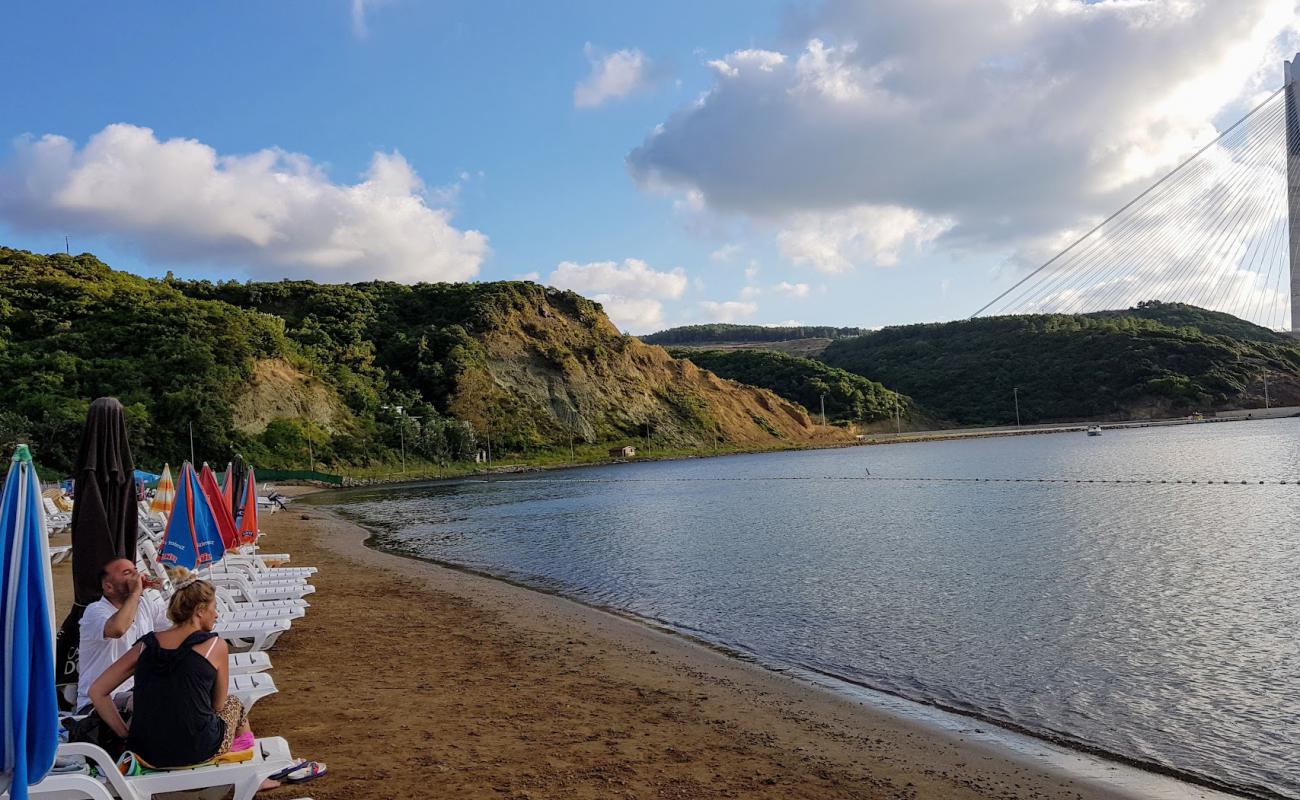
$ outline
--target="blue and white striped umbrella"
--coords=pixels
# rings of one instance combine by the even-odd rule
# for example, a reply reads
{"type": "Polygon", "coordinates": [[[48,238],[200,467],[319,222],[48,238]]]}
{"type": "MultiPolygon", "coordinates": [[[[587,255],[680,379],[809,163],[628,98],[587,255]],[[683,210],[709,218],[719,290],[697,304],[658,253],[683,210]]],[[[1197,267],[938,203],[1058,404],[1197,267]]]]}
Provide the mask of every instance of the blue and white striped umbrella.
{"type": "Polygon", "coordinates": [[[56,627],[46,525],[39,490],[39,481],[26,445],[17,447],[0,501],[0,555],[3,559],[3,572],[0,577],[0,643],[3,653],[2,696],[0,702],[0,789],[8,782],[11,800],[27,800],[29,785],[39,782],[52,767],[58,743],[58,725],[54,670],[54,639],[56,627]]]}

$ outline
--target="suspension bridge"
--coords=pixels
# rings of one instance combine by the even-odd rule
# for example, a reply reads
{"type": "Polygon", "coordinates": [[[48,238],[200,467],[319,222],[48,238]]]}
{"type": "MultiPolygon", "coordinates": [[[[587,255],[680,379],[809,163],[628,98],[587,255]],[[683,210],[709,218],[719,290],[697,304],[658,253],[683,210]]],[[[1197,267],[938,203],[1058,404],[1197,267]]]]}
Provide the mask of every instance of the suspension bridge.
{"type": "Polygon", "coordinates": [[[1082,313],[1128,308],[1145,301],[1184,303],[1230,314],[1262,326],[1300,337],[1300,174],[1300,56],[1283,67],[1283,85],[1220,134],[1104,220],[976,312],[973,316],[1040,313],[1082,313]]]}

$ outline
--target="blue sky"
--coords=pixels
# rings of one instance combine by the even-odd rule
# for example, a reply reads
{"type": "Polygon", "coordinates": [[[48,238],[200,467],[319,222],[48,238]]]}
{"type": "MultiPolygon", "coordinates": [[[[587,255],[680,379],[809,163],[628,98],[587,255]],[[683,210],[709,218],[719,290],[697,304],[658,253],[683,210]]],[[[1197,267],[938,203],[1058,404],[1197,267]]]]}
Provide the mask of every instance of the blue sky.
{"type": "Polygon", "coordinates": [[[616,321],[633,332],[713,320],[874,326],[966,316],[1081,224],[1106,211],[1215,130],[1213,122],[1260,92],[1292,37],[1293,5],[1263,0],[1234,4],[1230,24],[1208,2],[1195,13],[1139,21],[1114,3],[1025,16],[1018,0],[971,0],[972,19],[942,2],[496,2],[341,2],[13,4],[0,11],[6,42],[0,62],[0,242],[45,253],[71,243],[131,272],[241,279],[537,279],[602,298],[616,321]],[[1074,81],[1114,115],[1105,122],[1066,107],[1058,130],[1040,122],[1062,99],[1046,89],[1074,81]],[[1168,107],[1153,115],[1152,86],[1168,107]]]}

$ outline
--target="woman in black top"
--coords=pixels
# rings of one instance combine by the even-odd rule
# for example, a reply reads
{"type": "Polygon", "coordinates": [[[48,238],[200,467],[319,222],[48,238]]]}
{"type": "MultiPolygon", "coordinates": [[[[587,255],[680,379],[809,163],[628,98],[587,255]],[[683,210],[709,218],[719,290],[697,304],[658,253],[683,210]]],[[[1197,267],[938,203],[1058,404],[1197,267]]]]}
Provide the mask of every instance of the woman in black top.
{"type": "MultiPolygon", "coordinates": [[[[211,631],[216,623],[215,589],[207,582],[189,578],[178,584],[167,609],[174,628],[145,635],[93,683],[89,695],[99,715],[118,735],[126,738],[128,748],[149,767],[172,768],[201,764],[229,751],[236,737],[251,747],[252,734],[239,699],[228,696],[228,645],[211,631]],[[129,730],[111,699],[111,692],[133,674],[135,679],[132,721],[129,730]]],[[[272,788],[273,781],[261,788],[272,788]]]]}

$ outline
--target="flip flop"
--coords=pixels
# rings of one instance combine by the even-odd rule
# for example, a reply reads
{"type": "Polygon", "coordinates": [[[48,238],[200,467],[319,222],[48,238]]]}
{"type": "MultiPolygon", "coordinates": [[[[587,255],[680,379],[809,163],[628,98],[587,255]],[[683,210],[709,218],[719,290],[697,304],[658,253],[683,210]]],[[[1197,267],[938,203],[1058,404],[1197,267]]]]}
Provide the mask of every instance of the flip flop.
{"type": "Polygon", "coordinates": [[[312,762],[304,760],[282,769],[266,777],[269,780],[284,780],[290,774],[306,766],[312,762]]]}
{"type": "Polygon", "coordinates": [[[307,782],[326,775],[327,773],[327,768],[325,764],[312,761],[307,763],[300,768],[293,771],[285,777],[285,781],[291,784],[297,784],[307,782]]]}

